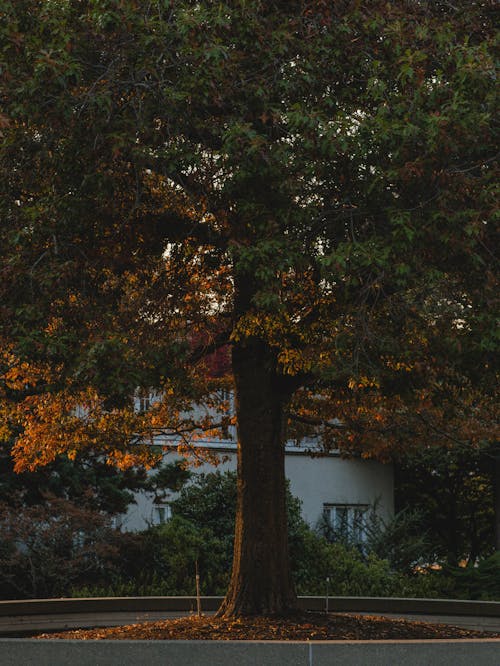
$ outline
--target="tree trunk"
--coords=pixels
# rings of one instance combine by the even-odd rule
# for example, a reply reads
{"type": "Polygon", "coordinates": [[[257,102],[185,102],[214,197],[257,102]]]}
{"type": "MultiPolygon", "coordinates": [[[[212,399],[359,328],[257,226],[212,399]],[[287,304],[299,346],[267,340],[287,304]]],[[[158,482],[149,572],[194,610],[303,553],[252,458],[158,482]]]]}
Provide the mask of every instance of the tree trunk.
{"type": "Polygon", "coordinates": [[[290,396],[284,392],[277,375],[275,355],[265,342],[250,338],[244,343],[233,347],[233,361],[238,429],[238,492],[233,569],[228,592],[218,614],[225,617],[243,615],[266,614],[284,614],[296,606],[296,598],[289,563],[284,462],[285,428],[285,408],[290,396]]]}

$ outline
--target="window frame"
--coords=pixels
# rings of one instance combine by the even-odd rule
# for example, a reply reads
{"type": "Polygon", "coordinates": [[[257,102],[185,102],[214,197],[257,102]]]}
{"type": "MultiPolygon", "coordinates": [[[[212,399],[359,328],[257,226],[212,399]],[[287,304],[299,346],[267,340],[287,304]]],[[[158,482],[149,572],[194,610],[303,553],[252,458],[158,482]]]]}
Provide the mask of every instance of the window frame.
{"type": "Polygon", "coordinates": [[[160,503],[155,503],[153,507],[152,516],[152,521],[153,525],[163,525],[170,521],[172,517],[172,507],[170,502],[162,502],[160,503]]]}
{"type": "Polygon", "coordinates": [[[346,541],[354,543],[358,545],[363,545],[367,539],[367,521],[370,505],[365,503],[354,503],[328,502],[323,504],[323,519],[326,521],[334,536],[336,541],[346,541]]]}

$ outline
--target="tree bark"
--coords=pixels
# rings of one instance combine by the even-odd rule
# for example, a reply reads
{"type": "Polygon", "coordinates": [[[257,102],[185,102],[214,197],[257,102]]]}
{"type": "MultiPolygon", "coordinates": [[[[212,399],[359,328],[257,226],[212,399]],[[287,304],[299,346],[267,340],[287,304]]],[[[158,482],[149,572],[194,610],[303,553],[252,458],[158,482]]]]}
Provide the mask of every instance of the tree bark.
{"type": "Polygon", "coordinates": [[[233,348],[233,362],[238,430],[238,492],[232,577],[227,595],[217,615],[225,617],[243,615],[266,614],[284,614],[296,607],[296,596],[292,580],[288,549],[284,452],[286,423],[285,412],[290,396],[284,391],[276,374],[274,352],[262,341],[251,339],[233,348]]]}

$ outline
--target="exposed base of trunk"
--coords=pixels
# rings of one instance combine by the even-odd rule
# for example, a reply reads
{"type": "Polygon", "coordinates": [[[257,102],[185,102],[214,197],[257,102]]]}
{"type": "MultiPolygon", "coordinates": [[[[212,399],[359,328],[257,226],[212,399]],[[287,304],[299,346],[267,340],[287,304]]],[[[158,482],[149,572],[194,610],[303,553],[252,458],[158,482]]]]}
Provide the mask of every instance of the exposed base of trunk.
{"type": "Polygon", "coordinates": [[[298,610],[297,599],[295,595],[292,595],[288,598],[274,596],[267,598],[262,598],[262,595],[253,593],[251,589],[248,590],[243,587],[233,593],[229,592],[216,614],[217,617],[229,618],[234,617],[254,616],[258,615],[267,616],[278,616],[283,617],[296,614],[298,610]]]}

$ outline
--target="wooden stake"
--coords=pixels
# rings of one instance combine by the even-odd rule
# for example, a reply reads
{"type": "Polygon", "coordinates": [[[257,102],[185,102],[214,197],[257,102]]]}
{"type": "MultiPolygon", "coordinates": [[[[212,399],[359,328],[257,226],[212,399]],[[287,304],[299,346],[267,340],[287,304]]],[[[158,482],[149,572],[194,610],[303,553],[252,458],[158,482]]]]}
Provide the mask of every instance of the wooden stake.
{"type": "Polygon", "coordinates": [[[197,559],[195,563],[196,579],[196,586],[197,608],[197,613],[198,617],[201,617],[201,606],[200,587],[199,582],[200,584],[200,578],[198,568],[198,561],[197,559]]]}

